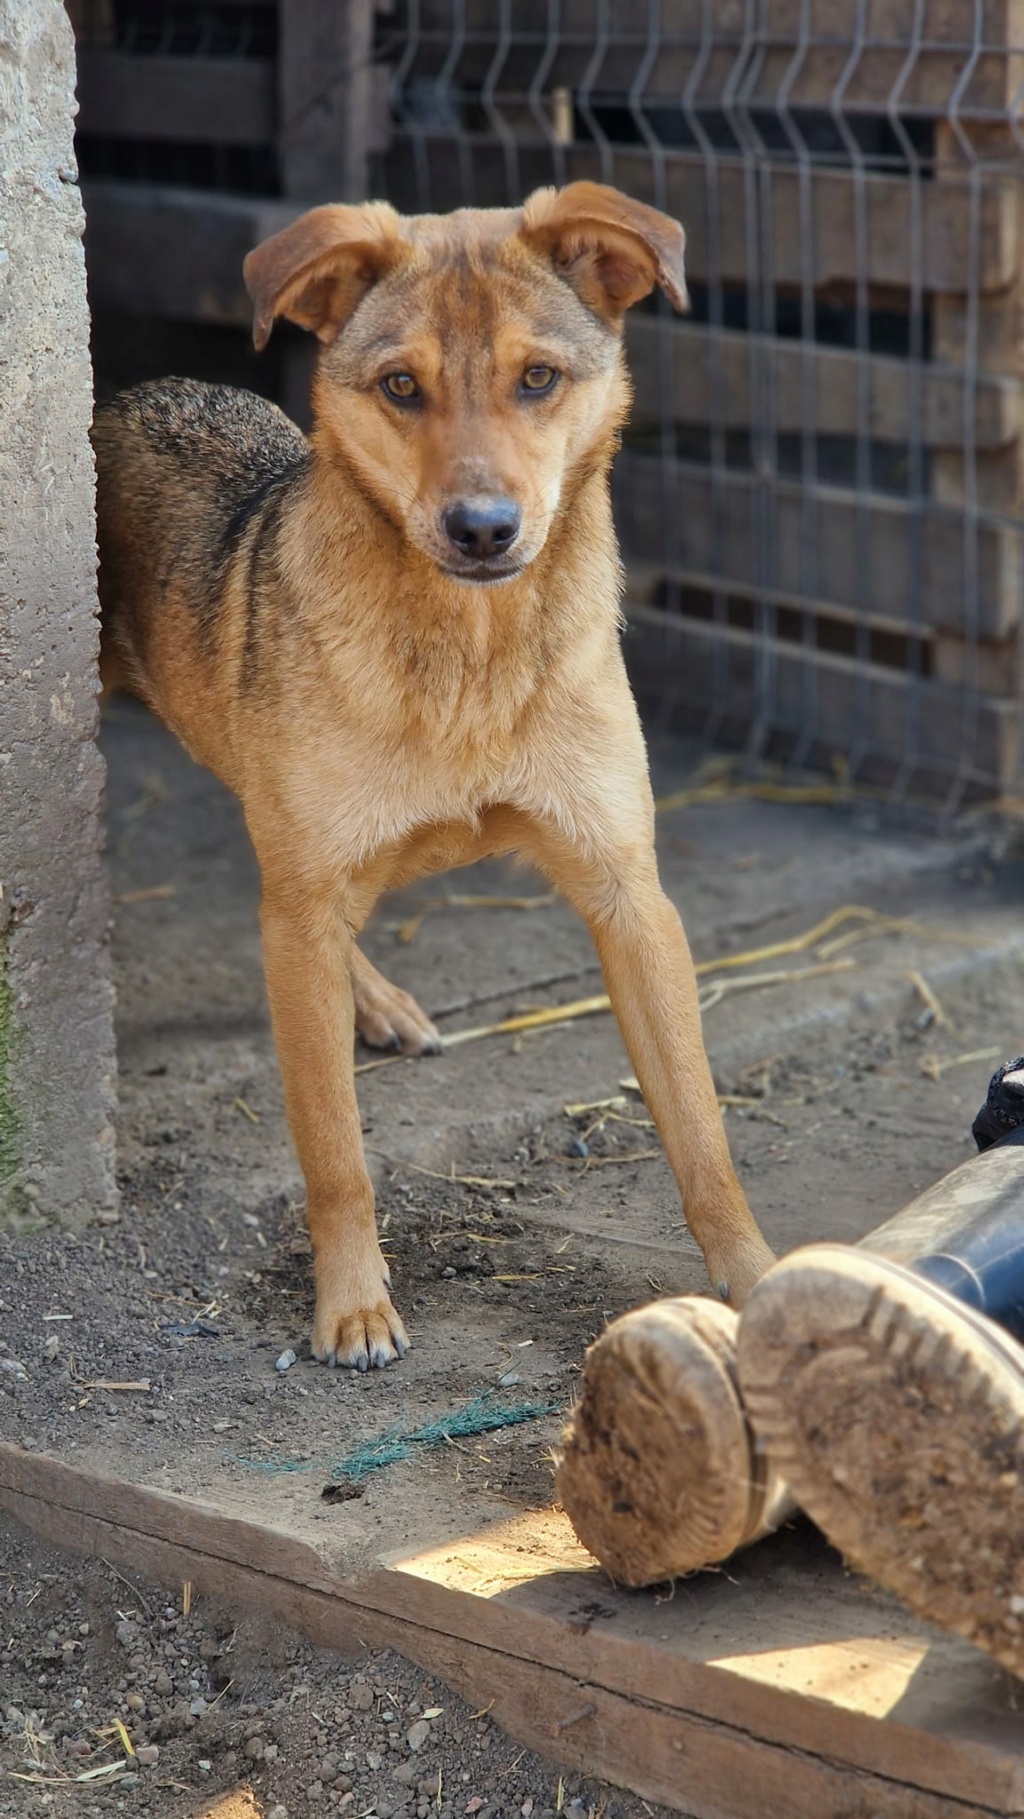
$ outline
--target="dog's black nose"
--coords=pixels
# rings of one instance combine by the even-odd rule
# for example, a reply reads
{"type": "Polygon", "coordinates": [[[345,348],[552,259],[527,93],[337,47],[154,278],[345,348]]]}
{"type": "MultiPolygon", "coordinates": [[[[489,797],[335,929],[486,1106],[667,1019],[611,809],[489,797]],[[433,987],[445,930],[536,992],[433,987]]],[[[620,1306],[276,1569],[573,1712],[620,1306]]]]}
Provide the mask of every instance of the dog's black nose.
{"type": "Polygon", "coordinates": [[[521,512],[514,502],[507,498],[484,495],[456,501],[444,511],[442,520],[445,533],[461,553],[481,561],[505,552],[515,541],[521,528],[521,512]]]}

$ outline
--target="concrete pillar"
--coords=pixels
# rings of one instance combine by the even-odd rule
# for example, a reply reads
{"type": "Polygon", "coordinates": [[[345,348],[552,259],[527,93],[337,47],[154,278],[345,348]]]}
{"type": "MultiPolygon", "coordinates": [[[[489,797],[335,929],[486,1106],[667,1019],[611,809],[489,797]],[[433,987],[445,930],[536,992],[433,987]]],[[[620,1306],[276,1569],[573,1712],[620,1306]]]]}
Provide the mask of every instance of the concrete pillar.
{"type": "Polygon", "coordinates": [[[115,1206],[113,1115],[115,1076],[108,946],[109,903],[100,858],[100,812],[104,770],[95,742],[97,641],[93,466],[87,437],[92,393],[82,236],[83,218],[72,149],[75,68],[72,31],[60,0],[0,0],[0,939],[0,1222],[42,1216],[72,1224],[115,1206]]]}

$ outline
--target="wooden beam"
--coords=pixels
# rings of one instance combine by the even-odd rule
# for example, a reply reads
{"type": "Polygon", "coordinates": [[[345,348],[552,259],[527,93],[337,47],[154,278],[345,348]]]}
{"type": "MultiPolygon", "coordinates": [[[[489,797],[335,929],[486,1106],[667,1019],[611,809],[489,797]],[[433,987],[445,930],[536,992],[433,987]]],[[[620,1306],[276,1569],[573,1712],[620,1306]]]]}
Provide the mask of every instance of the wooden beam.
{"type": "MultiPolygon", "coordinates": [[[[699,154],[668,149],[658,157],[637,146],[556,145],[535,133],[519,138],[512,152],[481,134],[429,130],[421,141],[431,189],[430,206],[442,210],[462,205],[507,206],[542,182],[586,180],[607,182],[681,219],[688,233],[687,264],[691,277],[703,281],[820,288],[862,281],[870,285],[955,293],[1001,291],[1015,279],[1020,256],[1020,184],[1008,172],[980,173],[975,201],[968,171],[914,186],[907,178],[816,165],[803,172],[796,164],[718,154],[712,165],[699,154]],[[916,211],[920,216],[920,258],[917,254],[916,211]]],[[[403,172],[393,157],[393,179],[400,206],[419,206],[410,169],[403,172]]],[[[412,142],[409,131],[396,128],[395,141],[406,164],[412,142]]]]}
{"type": "Polygon", "coordinates": [[[77,129],[83,135],[171,142],[204,142],[222,145],[264,145],[272,142],[276,132],[275,65],[269,60],[196,56],[138,56],[82,45],[77,54],[77,84],[80,108],[77,129]]]}
{"type": "Polygon", "coordinates": [[[372,62],[374,0],[289,0],[279,8],[280,28],[279,79],[280,107],[279,158],[284,194],[309,204],[326,201],[358,202],[368,194],[368,150],[379,130],[375,116],[380,93],[372,62]]]}
{"type": "MultiPolygon", "coordinates": [[[[649,34],[644,21],[634,31],[609,31],[598,49],[596,23],[581,31],[535,29],[504,38],[491,18],[478,32],[466,32],[455,73],[459,88],[472,94],[487,84],[499,109],[515,105],[534,92],[549,97],[555,88],[568,88],[580,109],[634,106],[650,113],[652,125],[668,145],[682,132],[693,135],[695,118],[721,111],[731,88],[743,107],[773,113],[784,104],[788,114],[808,110],[819,114],[840,100],[844,112],[885,118],[894,95],[905,118],[942,117],[955,100],[959,117],[985,119],[1012,106],[1022,75],[1021,37],[1015,55],[987,43],[966,71],[972,32],[968,13],[959,46],[922,45],[911,55],[912,36],[869,42],[854,55],[855,34],[824,29],[815,40],[802,41],[798,31],[758,30],[755,56],[749,40],[717,23],[712,44],[703,43],[699,25],[649,34]],[[698,59],[701,78],[692,86],[698,59]]],[[[447,25],[421,22],[416,74],[435,75],[447,64],[456,30],[449,10],[447,25]]]]}
{"type": "Polygon", "coordinates": [[[109,307],[133,314],[249,327],[251,308],[242,277],[242,260],[251,248],[297,215],[297,206],[182,188],[93,180],[82,185],[86,214],[85,247],[91,306],[109,307]]]}
{"type": "Polygon", "coordinates": [[[713,726],[717,736],[742,741],[758,726],[766,737],[782,734],[818,758],[856,753],[860,775],[882,784],[913,772],[915,788],[942,795],[962,773],[974,792],[1000,793],[1016,781],[1019,763],[1019,710],[1015,700],[990,697],[968,700],[962,687],[832,655],[794,643],[626,603],[630,629],[625,646],[631,677],[641,701],[657,701],[671,724],[691,730],[713,726]]]}
{"type": "Polygon", "coordinates": [[[962,1641],[934,1636],[882,1596],[854,1582],[810,1533],[778,1537],[734,1561],[728,1574],[698,1575],[674,1601],[617,1593],[584,1553],[557,1512],[530,1512],[484,1532],[353,1572],[299,1536],[191,1500],[96,1474],[0,1442],[0,1507],[53,1544],[146,1573],[164,1586],[190,1579],[198,1592],[259,1607],[323,1645],[343,1649],[394,1647],[481,1705],[515,1738],[566,1765],[594,1772],[701,1819],[821,1819],[825,1813],[871,1814],[890,1819],[996,1819],[1024,1813],[1024,1751],[1012,1682],[962,1641]]]}
{"type": "Polygon", "coordinates": [[[760,481],[750,472],[715,473],[703,467],[654,459],[625,451],[616,462],[612,480],[617,522],[625,554],[688,578],[693,587],[763,591],[766,597],[780,595],[825,614],[832,608],[915,630],[925,626],[1001,640],[1017,625],[1023,583],[1021,533],[1011,525],[983,524],[977,527],[977,600],[969,598],[964,515],[953,507],[920,507],[912,501],[821,486],[809,491],[796,480],[760,481]]]}
{"type": "Polygon", "coordinates": [[[908,445],[918,434],[924,447],[962,448],[966,404],[973,418],[976,448],[989,449],[1011,444],[1024,430],[1024,396],[1018,382],[981,373],[969,393],[967,375],[951,366],[913,365],[907,360],[736,332],[714,331],[707,326],[635,314],[627,319],[627,352],[636,392],[636,412],[663,417],[667,403],[677,422],[743,430],[761,420],[771,431],[853,437],[861,431],[861,397],[864,401],[863,426],[870,438],[908,445]]]}

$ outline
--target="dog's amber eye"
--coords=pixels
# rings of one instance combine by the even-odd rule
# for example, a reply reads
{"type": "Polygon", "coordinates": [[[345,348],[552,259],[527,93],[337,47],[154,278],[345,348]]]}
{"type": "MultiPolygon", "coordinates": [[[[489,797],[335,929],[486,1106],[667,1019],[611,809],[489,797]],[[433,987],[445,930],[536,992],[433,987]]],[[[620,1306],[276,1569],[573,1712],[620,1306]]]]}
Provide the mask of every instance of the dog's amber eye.
{"type": "Polygon", "coordinates": [[[521,380],[521,391],[536,396],[550,392],[556,383],[559,375],[555,369],[547,365],[539,364],[526,369],[521,380]]]}
{"type": "Polygon", "coordinates": [[[410,374],[402,372],[386,374],[381,383],[382,388],[387,396],[397,402],[407,403],[421,396],[420,387],[410,374]]]}

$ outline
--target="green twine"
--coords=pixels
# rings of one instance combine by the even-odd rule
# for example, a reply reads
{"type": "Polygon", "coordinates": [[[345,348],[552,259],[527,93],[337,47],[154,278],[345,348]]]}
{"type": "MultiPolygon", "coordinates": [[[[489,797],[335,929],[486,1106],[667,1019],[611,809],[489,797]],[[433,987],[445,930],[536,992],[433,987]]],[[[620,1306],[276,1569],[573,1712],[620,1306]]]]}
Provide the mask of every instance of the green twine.
{"type": "MultiPolygon", "coordinates": [[[[521,1424],[560,1412],[562,1404],[531,1402],[513,1404],[503,1403],[489,1391],[479,1395],[462,1408],[416,1429],[404,1429],[397,1424],[375,1438],[359,1443],[346,1456],[324,1467],[333,1482],[356,1482],[381,1469],[411,1457],[415,1448],[437,1449],[448,1442],[521,1424]]],[[[309,1471],[316,1468],[314,1462],[297,1460],[269,1461],[235,1458],[234,1462],[258,1471],[277,1474],[309,1471]]]]}

